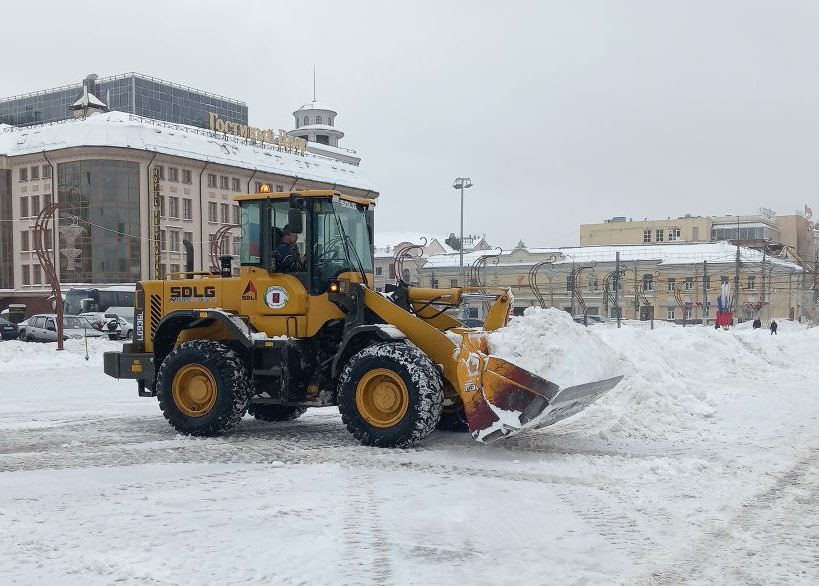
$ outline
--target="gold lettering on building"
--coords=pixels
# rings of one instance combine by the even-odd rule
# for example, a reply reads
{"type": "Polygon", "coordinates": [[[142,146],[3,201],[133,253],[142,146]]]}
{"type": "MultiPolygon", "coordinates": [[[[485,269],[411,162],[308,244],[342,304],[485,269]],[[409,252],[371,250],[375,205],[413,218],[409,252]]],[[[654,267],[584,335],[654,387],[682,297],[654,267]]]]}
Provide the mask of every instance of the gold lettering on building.
{"type": "Polygon", "coordinates": [[[288,136],[285,130],[279,129],[277,133],[269,129],[263,129],[233,122],[226,121],[218,117],[217,113],[209,112],[209,126],[212,131],[234,135],[245,139],[277,145],[284,150],[304,155],[307,149],[307,141],[302,138],[288,136]]]}

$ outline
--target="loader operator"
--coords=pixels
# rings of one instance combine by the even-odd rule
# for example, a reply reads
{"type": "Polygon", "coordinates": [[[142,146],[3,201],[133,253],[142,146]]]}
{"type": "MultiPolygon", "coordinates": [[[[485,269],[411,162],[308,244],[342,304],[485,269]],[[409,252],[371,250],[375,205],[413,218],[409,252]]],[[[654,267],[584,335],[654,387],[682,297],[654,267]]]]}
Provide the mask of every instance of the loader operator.
{"type": "Polygon", "coordinates": [[[298,235],[290,231],[289,225],[285,225],[282,229],[274,251],[274,255],[276,260],[276,267],[279,272],[296,272],[304,270],[306,266],[306,255],[301,255],[297,245],[298,235]]]}

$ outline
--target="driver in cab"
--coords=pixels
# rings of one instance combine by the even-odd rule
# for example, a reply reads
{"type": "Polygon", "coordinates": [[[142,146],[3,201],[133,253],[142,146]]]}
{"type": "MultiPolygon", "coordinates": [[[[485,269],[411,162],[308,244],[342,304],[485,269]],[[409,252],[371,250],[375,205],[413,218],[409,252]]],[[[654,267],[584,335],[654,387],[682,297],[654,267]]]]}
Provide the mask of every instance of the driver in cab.
{"type": "Polygon", "coordinates": [[[298,272],[306,269],[306,255],[301,255],[297,245],[298,235],[290,231],[289,225],[285,225],[281,231],[281,235],[274,249],[274,255],[276,262],[276,267],[279,272],[298,272]]]}

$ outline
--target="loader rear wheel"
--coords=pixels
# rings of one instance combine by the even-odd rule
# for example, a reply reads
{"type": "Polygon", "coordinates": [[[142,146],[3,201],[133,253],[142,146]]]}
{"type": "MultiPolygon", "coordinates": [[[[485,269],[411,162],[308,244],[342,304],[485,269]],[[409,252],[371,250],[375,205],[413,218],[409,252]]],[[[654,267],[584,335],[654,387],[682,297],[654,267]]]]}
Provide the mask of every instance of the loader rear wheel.
{"type": "Polygon", "coordinates": [[[296,419],[306,412],[307,407],[299,407],[257,403],[249,406],[247,412],[258,420],[263,421],[288,421],[296,419]]]}
{"type": "Polygon", "coordinates": [[[365,348],[353,356],[341,374],[338,389],[338,403],[342,419],[350,433],[364,445],[383,447],[410,447],[427,436],[434,429],[440,419],[443,400],[441,376],[435,366],[425,354],[415,347],[404,343],[382,343],[365,348]]]}
{"type": "Polygon", "coordinates": [[[225,434],[238,424],[246,411],[251,394],[251,386],[243,363],[236,353],[223,344],[208,340],[197,340],[182,344],[170,352],[163,361],[157,375],[156,388],[159,404],[164,416],[176,430],[187,435],[204,436],[217,436],[225,434]]]}

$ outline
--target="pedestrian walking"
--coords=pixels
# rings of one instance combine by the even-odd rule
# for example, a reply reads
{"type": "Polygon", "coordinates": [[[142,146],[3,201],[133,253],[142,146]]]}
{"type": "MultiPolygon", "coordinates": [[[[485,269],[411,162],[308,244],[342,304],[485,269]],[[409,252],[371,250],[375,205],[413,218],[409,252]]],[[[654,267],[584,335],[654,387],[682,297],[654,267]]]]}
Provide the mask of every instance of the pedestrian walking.
{"type": "Polygon", "coordinates": [[[771,335],[773,335],[777,334],[778,325],[776,321],[772,320],[770,324],[770,327],[771,335]]]}
{"type": "Polygon", "coordinates": [[[752,329],[757,329],[761,328],[762,324],[760,319],[757,317],[753,322],[752,327],[754,328],[752,329]]]}

